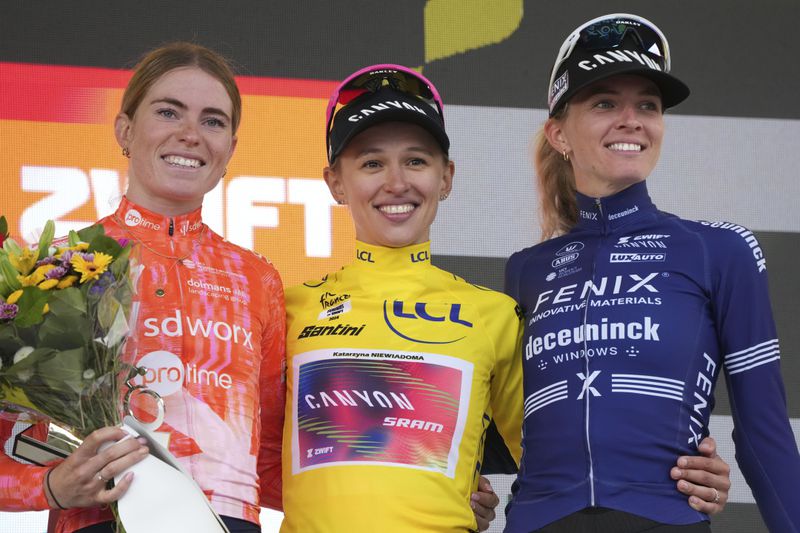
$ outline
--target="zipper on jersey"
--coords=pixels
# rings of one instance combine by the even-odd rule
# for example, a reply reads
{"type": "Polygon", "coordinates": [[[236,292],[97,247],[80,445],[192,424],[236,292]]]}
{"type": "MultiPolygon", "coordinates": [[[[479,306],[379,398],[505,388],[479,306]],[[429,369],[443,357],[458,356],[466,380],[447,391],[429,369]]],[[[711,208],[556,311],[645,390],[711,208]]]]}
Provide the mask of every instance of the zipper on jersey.
{"type": "MultiPolygon", "coordinates": [[[[590,506],[595,507],[596,503],[595,486],[592,448],[590,434],[590,421],[591,411],[590,406],[592,393],[587,389],[584,400],[585,404],[585,438],[588,456],[589,466],[590,498],[590,506]]],[[[596,274],[597,256],[608,232],[608,226],[600,197],[596,198],[595,203],[602,225],[602,237],[599,239],[598,244],[592,259],[592,268],[590,278],[593,286],[596,274]]],[[[584,376],[587,381],[590,375],[590,360],[588,356],[588,343],[586,331],[588,320],[588,313],[592,291],[588,290],[584,303],[583,324],[584,335],[583,339],[584,357],[584,376]]]]}
{"type": "Polygon", "coordinates": [[[169,220],[168,232],[170,237],[172,237],[174,234],[174,220],[175,219],[171,218],[169,220]]]}

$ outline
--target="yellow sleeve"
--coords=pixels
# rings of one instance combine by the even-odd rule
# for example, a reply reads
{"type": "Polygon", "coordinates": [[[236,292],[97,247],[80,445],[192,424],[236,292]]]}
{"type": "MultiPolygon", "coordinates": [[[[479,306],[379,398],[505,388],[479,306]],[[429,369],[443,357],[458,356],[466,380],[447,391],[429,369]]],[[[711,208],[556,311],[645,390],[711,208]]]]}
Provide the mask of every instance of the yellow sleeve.
{"type": "Polygon", "coordinates": [[[490,333],[495,345],[495,369],[491,384],[490,401],[492,416],[503,439],[517,465],[519,465],[521,454],[521,435],[523,404],[523,389],[521,355],[521,343],[523,328],[521,316],[516,305],[509,298],[503,307],[494,308],[495,319],[489,321],[490,333]]]}

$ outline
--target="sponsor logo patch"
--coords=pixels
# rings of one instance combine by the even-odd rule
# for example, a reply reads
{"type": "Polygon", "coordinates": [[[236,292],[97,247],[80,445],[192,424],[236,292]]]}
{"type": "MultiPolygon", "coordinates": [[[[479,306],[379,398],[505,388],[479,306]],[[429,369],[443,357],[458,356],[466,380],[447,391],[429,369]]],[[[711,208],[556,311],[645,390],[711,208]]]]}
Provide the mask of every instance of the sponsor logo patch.
{"type": "Polygon", "coordinates": [[[467,328],[473,328],[473,323],[461,317],[462,308],[460,303],[448,304],[430,304],[422,302],[407,302],[396,300],[390,302],[386,299],[383,306],[385,323],[393,333],[404,339],[425,344],[448,344],[462,340],[466,335],[461,335],[454,338],[458,333],[453,333],[453,328],[442,328],[444,337],[436,336],[438,328],[432,328],[430,323],[437,323],[461,326],[467,328]],[[425,330],[427,337],[423,339],[418,337],[420,330],[417,324],[420,319],[426,322],[425,330]]]}
{"type": "Polygon", "coordinates": [[[297,338],[300,339],[322,336],[359,336],[365,327],[365,324],[355,326],[348,324],[338,324],[335,326],[320,326],[310,325],[303,328],[297,338]]]}
{"type": "Polygon", "coordinates": [[[152,222],[143,217],[139,211],[135,209],[129,209],[126,213],[124,219],[125,224],[130,227],[135,227],[140,226],[157,231],[161,229],[160,225],[152,222]]]}
{"type": "Polygon", "coordinates": [[[663,262],[666,258],[666,253],[641,253],[631,252],[619,253],[610,253],[610,263],[627,263],[650,262],[663,262]]]}

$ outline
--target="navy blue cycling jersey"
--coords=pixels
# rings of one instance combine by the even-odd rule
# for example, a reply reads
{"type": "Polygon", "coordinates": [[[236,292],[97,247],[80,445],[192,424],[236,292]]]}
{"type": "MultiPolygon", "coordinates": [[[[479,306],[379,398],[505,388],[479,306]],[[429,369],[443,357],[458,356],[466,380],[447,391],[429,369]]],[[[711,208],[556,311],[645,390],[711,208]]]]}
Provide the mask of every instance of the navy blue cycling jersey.
{"type": "Polygon", "coordinates": [[[697,454],[697,445],[708,432],[708,420],[714,405],[714,385],[721,371],[725,371],[733,417],[737,460],[771,531],[800,531],[800,456],[788,419],[779,360],[779,346],[769,301],[765,260],[755,236],[736,224],[687,221],[656,209],[643,182],[607,198],[594,199],[578,194],[580,218],[575,228],[567,234],[516,253],[508,260],[505,291],[518,301],[526,319],[523,341],[524,394],[523,455],[517,490],[508,511],[506,532],[528,532],[589,506],[609,507],[669,524],[686,524],[709,519],[691,508],[668,474],[679,456],[697,454]]]}

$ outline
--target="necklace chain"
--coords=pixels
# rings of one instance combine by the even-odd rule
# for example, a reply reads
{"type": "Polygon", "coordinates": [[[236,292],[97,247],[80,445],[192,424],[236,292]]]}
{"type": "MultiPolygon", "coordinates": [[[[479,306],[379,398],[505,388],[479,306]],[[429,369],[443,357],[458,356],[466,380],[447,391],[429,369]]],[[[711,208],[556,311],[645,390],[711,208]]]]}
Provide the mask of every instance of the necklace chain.
{"type": "Polygon", "coordinates": [[[155,255],[168,259],[174,260],[173,262],[165,272],[163,278],[155,292],[156,296],[162,297],[167,293],[163,287],[170,273],[176,265],[180,263],[194,253],[199,245],[207,227],[204,223],[197,237],[193,239],[193,243],[191,249],[187,253],[180,256],[162,253],[156,250],[147,244],[131,230],[125,227],[116,214],[114,214],[113,218],[122,230],[133,240],[155,255]]]}

